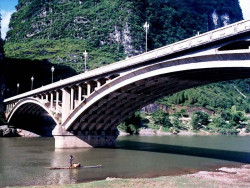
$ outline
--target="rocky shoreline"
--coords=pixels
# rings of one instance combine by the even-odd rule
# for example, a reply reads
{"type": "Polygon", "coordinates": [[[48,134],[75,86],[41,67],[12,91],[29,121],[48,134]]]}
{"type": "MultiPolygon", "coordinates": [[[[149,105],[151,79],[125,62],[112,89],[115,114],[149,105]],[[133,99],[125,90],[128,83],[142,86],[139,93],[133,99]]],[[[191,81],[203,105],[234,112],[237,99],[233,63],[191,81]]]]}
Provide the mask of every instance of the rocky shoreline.
{"type": "Polygon", "coordinates": [[[2,125],[4,126],[0,126],[0,137],[18,137],[19,136],[17,130],[18,129],[8,127],[7,125],[2,125]]]}
{"type": "MultiPolygon", "coordinates": [[[[185,131],[182,130],[182,131],[174,133],[169,132],[165,132],[160,129],[161,130],[156,130],[148,128],[141,128],[138,135],[143,136],[156,136],[173,135],[187,136],[192,135],[220,135],[220,133],[214,133],[207,131],[201,130],[197,132],[192,132],[191,130],[185,131]]],[[[246,133],[245,130],[245,128],[241,129],[240,129],[238,134],[236,135],[241,136],[250,136],[250,133],[246,133]]],[[[119,136],[125,136],[130,135],[130,134],[119,130],[120,134],[119,136]]]]}
{"type": "Polygon", "coordinates": [[[25,130],[14,128],[12,128],[6,125],[2,125],[4,126],[0,126],[0,137],[38,137],[40,136],[36,134],[25,130]]]}

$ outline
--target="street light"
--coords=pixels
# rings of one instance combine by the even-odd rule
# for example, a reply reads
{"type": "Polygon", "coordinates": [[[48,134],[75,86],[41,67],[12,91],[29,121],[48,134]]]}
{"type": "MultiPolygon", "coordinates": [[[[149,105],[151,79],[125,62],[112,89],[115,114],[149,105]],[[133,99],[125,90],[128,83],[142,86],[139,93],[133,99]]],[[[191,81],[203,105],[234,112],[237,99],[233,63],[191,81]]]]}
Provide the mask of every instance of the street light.
{"type": "Polygon", "coordinates": [[[53,74],[55,69],[53,65],[51,68],[52,76],[52,84],[53,82],[53,74]]]}
{"type": "Polygon", "coordinates": [[[84,70],[85,73],[86,71],[86,63],[88,54],[86,50],[85,51],[83,54],[85,59],[84,70]]]}
{"type": "Polygon", "coordinates": [[[19,89],[20,85],[21,84],[17,83],[17,96],[19,93],[19,89]]]}
{"type": "Polygon", "coordinates": [[[143,26],[143,27],[146,33],[146,53],[147,51],[147,36],[149,28],[149,25],[146,21],[144,25],[143,26]]]}
{"type": "Polygon", "coordinates": [[[31,90],[33,90],[33,85],[34,77],[32,75],[31,80],[31,90]]]}

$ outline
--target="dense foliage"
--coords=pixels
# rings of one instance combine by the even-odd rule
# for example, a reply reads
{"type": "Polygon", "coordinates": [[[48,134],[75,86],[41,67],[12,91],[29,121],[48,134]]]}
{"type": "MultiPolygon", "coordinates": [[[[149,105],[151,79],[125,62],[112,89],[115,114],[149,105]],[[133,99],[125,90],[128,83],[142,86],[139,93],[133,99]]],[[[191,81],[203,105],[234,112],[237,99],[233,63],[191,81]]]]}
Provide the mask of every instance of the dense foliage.
{"type": "Polygon", "coordinates": [[[222,111],[226,109],[230,109],[234,105],[240,110],[245,110],[246,113],[250,113],[250,79],[244,80],[239,80],[227,82],[223,82],[214,84],[207,85],[202,87],[198,87],[194,89],[189,89],[175,94],[171,96],[165,97],[158,102],[167,106],[179,105],[188,106],[201,106],[211,110],[222,111]],[[240,90],[246,97],[242,96],[239,92],[240,90]]]}

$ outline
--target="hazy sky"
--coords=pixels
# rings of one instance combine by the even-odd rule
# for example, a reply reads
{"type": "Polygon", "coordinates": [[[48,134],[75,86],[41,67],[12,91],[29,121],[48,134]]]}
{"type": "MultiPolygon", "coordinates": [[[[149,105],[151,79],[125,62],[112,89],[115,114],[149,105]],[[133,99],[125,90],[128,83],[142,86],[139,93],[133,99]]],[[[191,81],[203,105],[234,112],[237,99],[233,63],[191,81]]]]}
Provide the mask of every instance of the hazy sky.
{"type": "MultiPolygon", "coordinates": [[[[0,0],[0,12],[2,16],[1,28],[2,38],[5,38],[6,34],[6,33],[8,30],[8,26],[10,18],[12,13],[15,12],[15,6],[17,5],[18,1],[19,0],[0,0]]],[[[250,19],[250,9],[249,11],[250,4],[250,0],[239,0],[243,13],[244,20],[245,19],[250,19]]]]}

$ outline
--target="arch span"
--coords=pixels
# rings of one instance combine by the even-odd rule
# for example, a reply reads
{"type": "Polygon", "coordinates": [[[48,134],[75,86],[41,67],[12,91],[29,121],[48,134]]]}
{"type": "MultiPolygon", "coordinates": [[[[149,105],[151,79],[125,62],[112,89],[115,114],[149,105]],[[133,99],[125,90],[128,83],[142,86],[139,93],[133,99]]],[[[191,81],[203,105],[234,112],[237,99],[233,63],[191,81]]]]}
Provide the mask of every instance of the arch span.
{"type": "MultiPolygon", "coordinates": [[[[115,79],[111,82],[103,86],[98,90],[90,95],[86,100],[75,109],[63,124],[64,129],[74,135],[81,135],[85,136],[94,135],[114,135],[116,132],[116,127],[125,119],[137,110],[150,103],[166,95],[175,93],[185,89],[221,81],[246,78],[250,78],[250,54],[244,54],[243,58],[241,53],[221,53],[217,53],[212,55],[181,58],[151,65],[138,69],[133,70],[130,72],[115,79]]],[[[99,146],[97,145],[89,144],[93,146],[99,146]]]]}
{"type": "Polygon", "coordinates": [[[9,124],[14,126],[17,128],[23,129],[32,132],[41,136],[52,136],[52,131],[54,128],[58,123],[57,119],[55,119],[53,115],[48,108],[44,105],[38,100],[34,98],[26,98],[19,101],[18,102],[11,111],[8,116],[7,120],[9,124]]]}

